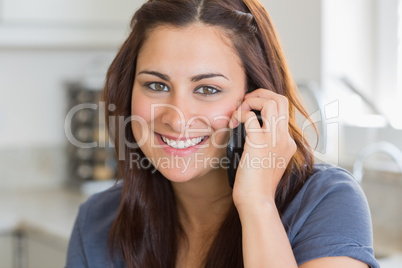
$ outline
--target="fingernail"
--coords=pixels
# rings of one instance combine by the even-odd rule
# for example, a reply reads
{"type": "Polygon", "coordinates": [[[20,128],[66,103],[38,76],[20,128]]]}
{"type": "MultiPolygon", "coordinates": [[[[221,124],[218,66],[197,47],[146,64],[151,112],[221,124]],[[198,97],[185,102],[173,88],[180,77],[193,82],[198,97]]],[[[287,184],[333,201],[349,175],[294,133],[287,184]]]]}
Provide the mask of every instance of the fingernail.
{"type": "Polygon", "coordinates": [[[233,119],[229,120],[229,126],[228,124],[229,128],[233,129],[233,120],[231,120],[233,119]]]}
{"type": "Polygon", "coordinates": [[[229,128],[233,129],[237,127],[239,123],[237,119],[233,118],[229,121],[229,128]]]}

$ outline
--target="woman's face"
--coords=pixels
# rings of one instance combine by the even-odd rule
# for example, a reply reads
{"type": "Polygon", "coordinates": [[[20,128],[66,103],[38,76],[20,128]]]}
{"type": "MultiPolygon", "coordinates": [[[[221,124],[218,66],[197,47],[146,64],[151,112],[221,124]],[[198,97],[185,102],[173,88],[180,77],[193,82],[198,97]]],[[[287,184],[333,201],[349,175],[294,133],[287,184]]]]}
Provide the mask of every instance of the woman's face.
{"type": "MultiPolygon", "coordinates": [[[[183,28],[178,28],[170,26],[160,26],[150,32],[138,55],[132,98],[132,129],[134,137],[144,154],[165,177],[174,182],[183,182],[207,175],[212,176],[217,174],[222,165],[217,162],[225,156],[226,146],[229,136],[228,125],[229,119],[243,99],[245,92],[246,76],[240,60],[230,41],[223,33],[222,29],[215,27],[210,27],[200,24],[193,24],[183,28]]],[[[132,156],[131,161],[139,161],[138,156],[132,156]]],[[[142,163],[132,163],[140,166],[142,163]]]]}

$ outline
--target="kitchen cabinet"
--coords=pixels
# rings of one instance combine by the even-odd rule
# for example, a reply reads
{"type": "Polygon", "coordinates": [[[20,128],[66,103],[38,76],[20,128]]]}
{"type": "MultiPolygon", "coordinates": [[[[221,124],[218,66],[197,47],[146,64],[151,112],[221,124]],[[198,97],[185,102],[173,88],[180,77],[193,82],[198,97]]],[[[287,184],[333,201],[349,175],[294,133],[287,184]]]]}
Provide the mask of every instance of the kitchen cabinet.
{"type": "Polygon", "coordinates": [[[30,47],[95,48],[117,48],[124,38],[127,32],[131,18],[135,11],[144,1],[114,0],[116,1],[102,0],[59,0],[55,1],[45,0],[0,0],[0,47],[30,47]]]}
{"type": "Polygon", "coordinates": [[[0,253],[1,267],[7,268],[9,267],[11,268],[13,263],[13,248],[14,244],[13,237],[11,234],[0,234],[0,253]]]}
{"type": "Polygon", "coordinates": [[[30,228],[23,230],[14,230],[6,234],[0,235],[0,268],[10,268],[14,267],[23,268],[46,268],[65,267],[67,248],[67,242],[64,240],[48,234],[39,232],[36,230],[30,228]]]}
{"type": "Polygon", "coordinates": [[[73,190],[50,188],[48,189],[12,191],[0,191],[0,268],[31,268],[64,267],[65,265],[68,243],[71,232],[78,210],[79,205],[89,197],[73,190]]]}
{"type": "Polygon", "coordinates": [[[28,235],[26,239],[26,259],[28,264],[26,268],[45,268],[64,267],[65,265],[67,248],[61,245],[57,241],[53,241],[45,236],[42,237],[38,236],[30,236],[28,235]]]}

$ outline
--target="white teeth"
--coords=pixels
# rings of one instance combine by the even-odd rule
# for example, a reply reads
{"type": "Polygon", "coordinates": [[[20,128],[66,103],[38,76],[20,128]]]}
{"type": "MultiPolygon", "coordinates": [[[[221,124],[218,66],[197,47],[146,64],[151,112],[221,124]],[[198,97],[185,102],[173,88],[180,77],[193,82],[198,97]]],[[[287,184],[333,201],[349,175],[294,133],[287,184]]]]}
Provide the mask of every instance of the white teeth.
{"type": "Polygon", "coordinates": [[[187,148],[191,146],[195,146],[196,145],[202,141],[204,137],[199,137],[185,140],[181,140],[177,142],[175,140],[171,140],[163,136],[161,136],[163,141],[170,146],[176,149],[183,149],[187,148]]]}
{"type": "Polygon", "coordinates": [[[182,140],[178,142],[177,146],[179,149],[183,149],[185,146],[184,142],[182,140]]]}
{"type": "Polygon", "coordinates": [[[192,140],[190,141],[194,144],[193,145],[200,143],[204,137],[199,137],[197,138],[190,139],[192,140]]]}

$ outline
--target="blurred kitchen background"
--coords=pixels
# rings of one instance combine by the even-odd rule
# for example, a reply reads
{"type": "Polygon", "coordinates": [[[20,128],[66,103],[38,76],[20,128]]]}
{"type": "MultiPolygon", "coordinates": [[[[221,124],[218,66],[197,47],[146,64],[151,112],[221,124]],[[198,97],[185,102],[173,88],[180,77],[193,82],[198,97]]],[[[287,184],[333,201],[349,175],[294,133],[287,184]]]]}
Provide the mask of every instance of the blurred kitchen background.
{"type": "MultiPolygon", "coordinates": [[[[103,106],[99,99],[106,71],[128,31],[131,16],[144,1],[70,0],[0,0],[0,183],[0,268],[17,267],[63,267],[69,235],[79,206],[89,195],[113,184],[116,174],[112,148],[104,131],[103,106]],[[80,148],[76,142],[97,143],[96,148],[80,148]],[[79,110],[70,110],[77,105],[85,105],[79,110]]],[[[309,123],[299,118],[298,122],[316,150],[317,161],[323,161],[346,168],[360,181],[369,201],[373,219],[375,252],[382,262],[382,267],[402,267],[402,15],[402,0],[262,0],[273,19],[285,50],[289,65],[310,113],[321,135],[318,141],[309,123]]]]}

